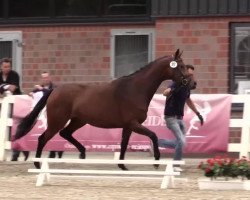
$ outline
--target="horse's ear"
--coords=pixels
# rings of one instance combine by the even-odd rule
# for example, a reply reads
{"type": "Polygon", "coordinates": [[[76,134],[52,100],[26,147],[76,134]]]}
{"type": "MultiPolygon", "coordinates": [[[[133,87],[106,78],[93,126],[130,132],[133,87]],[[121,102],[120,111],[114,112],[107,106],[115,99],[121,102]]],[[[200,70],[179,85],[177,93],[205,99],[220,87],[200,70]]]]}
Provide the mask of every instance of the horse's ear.
{"type": "Polygon", "coordinates": [[[181,56],[179,55],[180,53],[179,49],[177,49],[174,56],[174,60],[176,60],[181,56]]]}
{"type": "Polygon", "coordinates": [[[179,55],[179,57],[180,59],[183,53],[183,49],[179,55]]]}

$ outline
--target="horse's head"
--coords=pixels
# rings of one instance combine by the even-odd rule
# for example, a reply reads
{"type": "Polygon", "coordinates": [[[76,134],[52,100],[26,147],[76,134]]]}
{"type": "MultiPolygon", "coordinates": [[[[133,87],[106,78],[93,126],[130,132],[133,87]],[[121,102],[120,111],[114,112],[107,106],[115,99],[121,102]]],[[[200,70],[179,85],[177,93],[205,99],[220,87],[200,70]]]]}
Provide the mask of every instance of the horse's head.
{"type": "Polygon", "coordinates": [[[191,69],[185,65],[181,57],[182,53],[177,48],[177,50],[172,58],[169,63],[169,68],[170,73],[172,76],[172,80],[178,84],[176,85],[187,86],[191,89],[193,89],[196,87],[196,83],[191,69]]]}

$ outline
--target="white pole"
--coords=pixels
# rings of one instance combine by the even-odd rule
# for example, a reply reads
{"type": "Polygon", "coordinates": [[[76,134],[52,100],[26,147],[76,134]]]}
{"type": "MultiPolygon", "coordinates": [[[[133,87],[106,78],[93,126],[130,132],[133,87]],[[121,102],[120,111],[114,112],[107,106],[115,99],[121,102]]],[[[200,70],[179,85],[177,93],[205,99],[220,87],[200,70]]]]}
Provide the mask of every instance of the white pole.
{"type": "Polygon", "coordinates": [[[7,137],[9,133],[10,128],[9,130],[8,128],[10,124],[10,110],[13,96],[11,94],[9,95],[5,95],[7,96],[3,98],[1,104],[0,122],[0,161],[4,161],[5,159],[5,150],[7,149],[11,149],[11,145],[10,141],[7,141],[7,137]]]}

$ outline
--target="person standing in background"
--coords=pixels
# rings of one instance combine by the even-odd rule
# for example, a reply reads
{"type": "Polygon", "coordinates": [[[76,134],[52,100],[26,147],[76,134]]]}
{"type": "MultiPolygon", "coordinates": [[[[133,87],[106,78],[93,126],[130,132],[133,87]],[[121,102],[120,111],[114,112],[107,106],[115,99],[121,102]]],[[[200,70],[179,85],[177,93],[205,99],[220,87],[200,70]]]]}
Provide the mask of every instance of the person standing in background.
{"type": "MultiPolygon", "coordinates": [[[[9,58],[3,58],[0,63],[1,67],[0,78],[0,93],[2,94],[6,92],[9,92],[14,95],[20,95],[22,94],[20,88],[20,79],[18,73],[13,70],[12,71],[11,63],[11,59],[9,58]]],[[[14,149],[13,148],[11,161],[17,161],[20,154],[20,151],[16,149],[14,149]]],[[[29,155],[29,151],[21,151],[23,152],[25,161],[28,159],[29,155]]]]}
{"type": "MultiPolygon", "coordinates": [[[[42,95],[48,91],[53,89],[54,87],[55,89],[55,85],[53,83],[50,75],[49,72],[45,71],[43,73],[42,71],[41,78],[41,84],[37,85],[35,85],[33,91],[28,95],[33,96],[35,93],[42,92],[42,95]]],[[[61,158],[63,154],[63,151],[50,151],[49,154],[49,158],[55,158],[56,156],[57,153],[58,155],[58,157],[61,158]]],[[[40,97],[41,99],[41,96],[40,97]]]]}
{"type": "Polygon", "coordinates": [[[1,63],[0,81],[0,93],[2,94],[7,91],[11,92],[14,95],[20,95],[21,93],[19,82],[20,81],[18,73],[13,70],[12,71],[11,64],[11,59],[7,58],[2,58],[0,65],[1,63]]]}

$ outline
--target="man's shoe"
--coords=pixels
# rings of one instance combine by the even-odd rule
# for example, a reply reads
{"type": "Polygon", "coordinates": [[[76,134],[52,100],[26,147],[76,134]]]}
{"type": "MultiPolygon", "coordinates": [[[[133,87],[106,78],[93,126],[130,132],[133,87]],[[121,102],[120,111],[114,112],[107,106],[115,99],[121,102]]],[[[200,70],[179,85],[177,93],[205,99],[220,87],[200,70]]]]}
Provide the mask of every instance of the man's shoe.
{"type": "Polygon", "coordinates": [[[12,158],[11,161],[17,161],[19,159],[15,158],[12,158]]]}
{"type": "Polygon", "coordinates": [[[184,170],[179,167],[175,167],[173,168],[175,172],[182,172],[184,170]]]}

